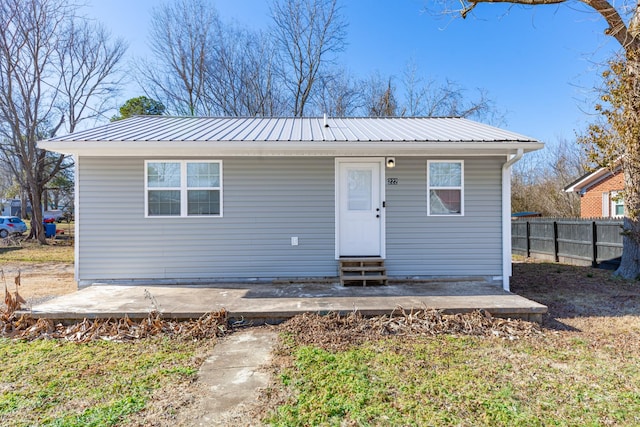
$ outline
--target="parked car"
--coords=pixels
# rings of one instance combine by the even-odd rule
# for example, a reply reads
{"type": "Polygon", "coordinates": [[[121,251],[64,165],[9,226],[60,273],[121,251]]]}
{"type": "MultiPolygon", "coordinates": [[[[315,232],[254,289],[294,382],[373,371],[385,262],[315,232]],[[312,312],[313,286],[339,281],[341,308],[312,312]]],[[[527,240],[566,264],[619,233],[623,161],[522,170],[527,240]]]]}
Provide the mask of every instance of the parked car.
{"type": "Polygon", "coordinates": [[[27,231],[27,226],[19,217],[11,216],[0,216],[0,238],[5,238],[12,234],[19,234],[23,233],[27,231]]]}

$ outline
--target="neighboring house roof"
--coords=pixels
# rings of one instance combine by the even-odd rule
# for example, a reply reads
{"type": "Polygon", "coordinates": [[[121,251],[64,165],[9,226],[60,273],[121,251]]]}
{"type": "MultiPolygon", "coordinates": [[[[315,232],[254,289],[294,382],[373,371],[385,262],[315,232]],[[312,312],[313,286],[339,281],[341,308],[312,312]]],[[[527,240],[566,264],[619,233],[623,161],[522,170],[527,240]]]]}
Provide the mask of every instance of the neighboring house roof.
{"type": "Polygon", "coordinates": [[[278,155],[292,154],[303,150],[308,154],[326,154],[349,147],[354,155],[359,153],[354,148],[365,150],[377,149],[380,155],[385,154],[385,148],[391,154],[411,154],[412,149],[423,154],[430,147],[435,149],[450,148],[474,154],[513,154],[518,148],[528,152],[542,148],[543,144],[532,138],[462,118],[242,118],[138,116],[67,135],[53,138],[39,143],[40,148],[73,154],[128,155],[139,150],[138,155],[152,147],[157,155],[174,154],[178,148],[183,155],[198,151],[199,155],[208,154],[201,150],[215,147],[216,153],[237,154],[263,150],[265,155],[270,150],[279,150],[278,155]],[[405,152],[397,151],[401,146],[405,152]]]}
{"type": "Polygon", "coordinates": [[[514,218],[527,217],[540,217],[543,215],[539,212],[535,212],[525,211],[526,212],[521,212],[513,213],[510,215],[514,218]]]}
{"type": "Polygon", "coordinates": [[[574,192],[583,194],[585,192],[591,187],[596,184],[612,176],[620,171],[620,166],[617,166],[613,172],[610,168],[601,168],[593,172],[588,173],[582,176],[566,186],[563,190],[565,192],[574,192]]]}

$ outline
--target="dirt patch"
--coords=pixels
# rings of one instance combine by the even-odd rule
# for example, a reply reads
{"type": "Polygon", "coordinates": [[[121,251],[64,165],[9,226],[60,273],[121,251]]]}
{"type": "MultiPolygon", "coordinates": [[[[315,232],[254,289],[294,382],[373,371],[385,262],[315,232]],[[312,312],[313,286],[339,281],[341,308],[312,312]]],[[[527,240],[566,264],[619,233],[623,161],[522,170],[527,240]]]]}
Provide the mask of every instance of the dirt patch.
{"type": "Polygon", "coordinates": [[[512,292],[546,305],[549,312],[543,316],[543,327],[553,330],[570,330],[590,333],[621,334],[640,330],[640,282],[621,279],[615,276],[612,271],[577,266],[531,261],[514,263],[511,287],[512,292]]]}
{"type": "Polygon", "coordinates": [[[28,302],[23,307],[28,308],[34,304],[56,296],[72,293],[77,290],[77,284],[74,278],[74,265],[70,263],[49,262],[43,263],[12,262],[1,265],[0,268],[4,275],[4,283],[0,283],[0,287],[5,284],[10,292],[15,291],[14,279],[20,271],[21,279],[21,285],[19,289],[19,294],[28,302]]]}

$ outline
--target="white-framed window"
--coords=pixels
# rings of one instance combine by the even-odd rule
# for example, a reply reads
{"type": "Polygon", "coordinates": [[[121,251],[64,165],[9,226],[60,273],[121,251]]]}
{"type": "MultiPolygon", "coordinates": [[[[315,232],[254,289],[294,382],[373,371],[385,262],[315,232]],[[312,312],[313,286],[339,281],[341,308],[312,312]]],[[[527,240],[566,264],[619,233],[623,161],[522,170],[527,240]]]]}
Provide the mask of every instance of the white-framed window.
{"type": "Polygon", "coordinates": [[[609,192],[602,192],[602,217],[624,217],[624,201],[622,196],[619,192],[615,191],[609,192]]]}
{"type": "Polygon", "coordinates": [[[460,160],[427,160],[427,215],[434,216],[455,215],[460,216],[464,215],[464,162],[460,160]]]}
{"type": "Polygon", "coordinates": [[[611,207],[610,211],[611,217],[624,217],[624,201],[622,195],[615,191],[610,192],[611,203],[611,207]]]}
{"type": "Polygon", "coordinates": [[[222,216],[222,162],[213,160],[146,160],[145,165],[145,217],[165,217],[222,216]]]}

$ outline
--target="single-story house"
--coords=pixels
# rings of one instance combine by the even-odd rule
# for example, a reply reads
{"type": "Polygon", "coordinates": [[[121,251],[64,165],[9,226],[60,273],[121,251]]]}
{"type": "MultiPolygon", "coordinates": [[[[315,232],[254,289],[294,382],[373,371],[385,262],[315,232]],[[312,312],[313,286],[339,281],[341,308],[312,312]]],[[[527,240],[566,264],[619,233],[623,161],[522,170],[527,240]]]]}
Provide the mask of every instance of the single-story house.
{"type": "Polygon", "coordinates": [[[76,278],[81,286],[94,283],[190,283],[222,281],[260,281],[338,278],[341,259],[382,259],[388,279],[403,279],[483,277],[508,289],[511,270],[510,167],[526,152],[542,148],[543,144],[531,138],[461,118],[220,118],[139,116],[40,142],[39,148],[73,155],[76,163],[76,278]]]}
{"type": "Polygon", "coordinates": [[[624,216],[624,199],[618,194],[624,190],[624,176],[619,166],[612,170],[609,168],[601,168],[593,172],[584,175],[568,185],[564,189],[565,192],[574,192],[580,194],[580,213],[582,218],[612,218],[624,216]]]}

